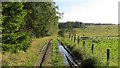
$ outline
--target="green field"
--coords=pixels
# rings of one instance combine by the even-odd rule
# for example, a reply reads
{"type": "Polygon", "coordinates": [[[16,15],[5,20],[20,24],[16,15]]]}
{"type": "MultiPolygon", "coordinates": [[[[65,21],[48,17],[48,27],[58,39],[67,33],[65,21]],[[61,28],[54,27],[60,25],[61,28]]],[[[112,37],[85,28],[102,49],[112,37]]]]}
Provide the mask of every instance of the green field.
{"type": "MultiPolygon", "coordinates": [[[[88,26],[79,28],[74,28],[74,33],[72,33],[80,36],[84,36],[82,35],[92,37],[101,36],[105,36],[103,37],[108,36],[113,36],[111,37],[116,36],[118,36],[118,25],[92,25],[88,26]]],[[[65,36],[68,35],[67,31],[66,33],[65,31],[65,36]]]]}
{"type": "Polygon", "coordinates": [[[67,37],[65,38],[67,39],[63,39],[61,40],[65,43],[64,44],[72,48],[71,51],[73,52],[77,50],[78,52],[83,54],[83,59],[89,58],[93,58],[96,59],[96,65],[99,66],[106,66],[107,64],[107,49],[111,50],[110,51],[109,67],[110,66],[118,66],[118,41],[120,41],[120,38],[116,35],[118,35],[118,29],[117,25],[102,25],[96,26],[98,25],[91,25],[93,26],[88,26],[85,28],[77,28],[73,29],[76,31],[76,42],[73,42],[73,38],[72,36],[72,40],[67,37]],[[78,45],[77,41],[77,37],[80,36],[80,43],[78,45]],[[93,43],[94,45],[93,55],[91,49],[92,45],[93,43]],[[83,37],[83,34],[85,38],[87,35],[88,39],[84,40],[81,37],[83,37]],[[85,41],[85,46],[83,46],[83,41],[85,41]]]}
{"type": "MultiPolygon", "coordinates": [[[[55,35],[50,36],[42,38],[36,38],[32,39],[31,47],[27,50],[27,52],[20,51],[20,52],[16,54],[12,54],[8,52],[7,52],[4,54],[2,54],[2,65],[5,66],[17,66],[15,65],[22,66],[33,66],[37,59],[39,51],[49,39],[53,39],[52,42],[52,54],[51,59],[53,67],[54,66],[64,66],[63,61],[63,59],[61,55],[58,51],[58,49],[57,38],[61,40],[62,41],[64,45],[68,46],[69,50],[74,53],[77,52],[78,55],[81,56],[78,54],[82,54],[82,61],[83,61],[88,58],[94,58],[96,63],[95,65],[100,66],[106,66],[107,64],[107,57],[106,59],[107,53],[107,49],[111,50],[110,51],[109,67],[110,66],[118,66],[118,59],[119,61],[118,54],[118,42],[120,41],[120,37],[116,36],[118,35],[118,29],[117,25],[107,25],[109,26],[103,25],[99,26],[95,26],[91,25],[93,26],[88,26],[84,28],[74,28],[74,29],[76,32],[76,39],[75,43],[73,40],[74,38],[72,37],[68,38],[68,35],[65,36],[64,38],[58,37],[55,35]],[[92,44],[94,44],[94,49],[92,54],[91,49],[92,44]],[[79,35],[80,39],[80,43],[78,45],[77,39],[79,35]],[[83,35],[84,33],[84,37],[89,37],[85,40],[82,39],[83,35]],[[83,42],[85,41],[85,46],[83,46],[83,42]],[[107,31],[109,32],[106,32],[107,31]]],[[[66,33],[64,34],[69,34],[67,33],[66,33]]]]}

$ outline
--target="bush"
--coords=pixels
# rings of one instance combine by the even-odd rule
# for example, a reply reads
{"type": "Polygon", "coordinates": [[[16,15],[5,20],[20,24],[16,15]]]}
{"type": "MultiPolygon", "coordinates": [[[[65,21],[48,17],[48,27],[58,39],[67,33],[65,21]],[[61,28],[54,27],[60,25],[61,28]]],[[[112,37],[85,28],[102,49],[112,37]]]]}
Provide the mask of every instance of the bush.
{"type": "Polygon", "coordinates": [[[2,43],[2,49],[3,53],[5,51],[12,51],[10,52],[15,53],[19,50],[21,50],[26,51],[27,49],[30,45],[30,38],[29,34],[28,34],[24,32],[22,32],[22,33],[10,35],[9,36],[9,37],[8,36],[7,34],[5,37],[8,37],[6,38],[12,37],[6,41],[5,40],[3,45],[2,43]],[[8,42],[10,42],[11,40],[11,43],[8,44],[8,42]]]}

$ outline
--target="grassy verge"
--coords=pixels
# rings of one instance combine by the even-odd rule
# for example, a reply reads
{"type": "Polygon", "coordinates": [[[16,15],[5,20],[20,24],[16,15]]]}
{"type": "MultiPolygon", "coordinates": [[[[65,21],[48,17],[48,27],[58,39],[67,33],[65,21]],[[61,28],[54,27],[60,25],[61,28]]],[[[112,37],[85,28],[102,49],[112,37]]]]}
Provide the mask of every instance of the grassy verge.
{"type": "MultiPolygon", "coordinates": [[[[106,59],[107,53],[107,49],[111,50],[110,51],[109,67],[110,66],[118,66],[118,59],[119,61],[118,54],[118,42],[120,42],[120,37],[118,37],[118,27],[120,26],[116,25],[90,25],[92,26],[88,26],[85,28],[74,28],[75,32],[75,34],[81,36],[79,37],[83,37],[83,36],[91,38],[92,39],[87,40],[83,40],[81,39],[79,44],[78,45],[76,40],[76,42],[73,42],[73,38],[72,37],[72,42],[70,39],[66,38],[62,39],[63,43],[67,46],[68,46],[71,51],[74,52],[74,51],[76,52],[77,51],[78,53],[82,53],[83,60],[84,59],[89,57],[92,58],[92,57],[96,59],[97,63],[96,65],[99,66],[106,66],[107,58],[106,59]],[[92,44],[94,44],[94,48],[93,52],[94,50],[93,55],[91,50],[92,44]],[[85,41],[85,48],[83,45],[83,41],[85,41]]],[[[66,33],[65,37],[68,37],[67,33],[68,34],[66,31],[65,35],[66,33]]]]}
{"type": "Polygon", "coordinates": [[[54,67],[64,66],[63,61],[62,55],[60,53],[58,48],[58,44],[57,41],[58,43],[57,39],[53,39],[52,42],[52,63],[54,67]]]}
{"type": "Polygon", "coordinates": [[[107,49],[110,49],[110,53],[109,66],[118,66],[118,39],[120,38],[116,37],[96,37],[98,38],[95,37],[94,39],[94,36],[92,40],[80,40],[80,42],[78,45],[77,42],[74,42],[68,39],[61,39],[65,46],[66,45],[73,53],[78,52],[75,54],[82,54],[82,59],[86,61],[87,58],[94,58],[97,66],[106,66],[106,64],[107,60],[106,62],[107,57],[106,59],[107,53],[107,49]],[[91,49],[91,45],[94,44],[94,53],[92,53],[91,49]],[[83,41],[85,41],[85,46],[83,46],[83,41]]]}
{"type": "Polygon", "coordinates": [[[4,54],[2,54],[2,65],[5,66],[34,66],[35,61],[36,62],[38,55],[38,54],[40,50],[45,44],[49,39],[53,38],[53,36],[49,36],[47,37],[35,39],[32,39],[31,48],[30,46],[28,50],[27,51],[27,52],[20,51],[16,54],[12,54],[8,52],[7,52],[4,54]]]}

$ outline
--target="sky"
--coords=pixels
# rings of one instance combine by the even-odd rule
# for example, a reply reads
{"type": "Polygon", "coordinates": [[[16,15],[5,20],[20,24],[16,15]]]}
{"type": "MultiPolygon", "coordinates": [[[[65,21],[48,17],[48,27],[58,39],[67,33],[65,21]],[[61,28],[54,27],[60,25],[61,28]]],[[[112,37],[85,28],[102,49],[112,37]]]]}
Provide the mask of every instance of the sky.
{"type": "Polygon", "coordinates": [[[63,18],[59,20],[59,22],[74,21],[79,21],[85,23],[110,23],[117,24],[118,22],[118,3],[120,0],[54,0],[59,7],[59,11],[64,13],[63,18]]]}

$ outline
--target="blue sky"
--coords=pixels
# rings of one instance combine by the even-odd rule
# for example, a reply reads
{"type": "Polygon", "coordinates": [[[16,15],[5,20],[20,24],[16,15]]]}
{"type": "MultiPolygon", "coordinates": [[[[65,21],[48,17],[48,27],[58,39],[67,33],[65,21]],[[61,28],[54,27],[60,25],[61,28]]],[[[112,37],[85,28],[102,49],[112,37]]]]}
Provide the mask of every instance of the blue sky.
{"type": "Polygon", "coordinates": [[[63,22],[70,21],[80,21],[86,23],[113,23],[117,24],[118,22],[118,4],[119,0],[54,0],[59,7],[61,13],[62,12],[64,13],[63,18],[63,19],[58,20],[61,22],[65,21],[63,22]]]}

